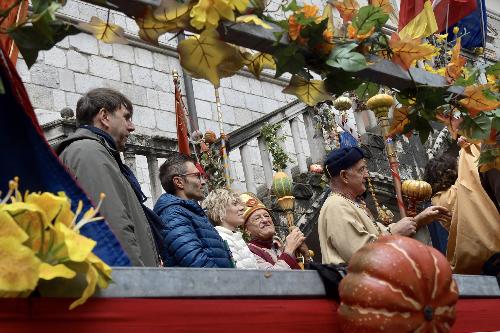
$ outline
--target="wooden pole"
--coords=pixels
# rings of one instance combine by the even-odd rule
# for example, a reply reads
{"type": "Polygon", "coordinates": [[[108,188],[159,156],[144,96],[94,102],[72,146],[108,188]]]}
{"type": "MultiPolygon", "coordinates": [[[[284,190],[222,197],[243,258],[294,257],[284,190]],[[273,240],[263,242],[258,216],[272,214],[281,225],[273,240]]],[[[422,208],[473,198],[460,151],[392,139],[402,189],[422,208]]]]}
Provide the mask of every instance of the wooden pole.
{"type": "Polygon", "coordinates": [[[221,105],[218,88],[215,88],[216,105],[217,109],[219,129],[220,133],[220,138],[224,170],[225,179],[227,188],[230,189],[231,183],[230,175],[229,170],[229,161],[225,141],[225,136],[223,128],[223,121],[222,116],[221,105]]]}

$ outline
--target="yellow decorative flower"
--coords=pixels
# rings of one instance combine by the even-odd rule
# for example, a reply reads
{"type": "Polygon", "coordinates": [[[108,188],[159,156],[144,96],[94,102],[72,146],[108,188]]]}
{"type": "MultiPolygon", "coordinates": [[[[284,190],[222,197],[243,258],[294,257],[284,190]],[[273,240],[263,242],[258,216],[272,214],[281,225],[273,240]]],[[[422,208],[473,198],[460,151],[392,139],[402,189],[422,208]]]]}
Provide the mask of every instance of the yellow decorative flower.
{"type": "Polygon", "coordinates": [[[19,240],[12,237],[0,237],[0,296],[8,296],[14,293],[19,293],[34,290],[37,286],[39,274],[40,260],[32,250],[19,242],[19,240]]]}
{"type": "Polygon", "coordinates": [[[0,297],[24,297],[29,295],[37,286],[39,279],[51,281],[56,278],[72,279],[78,274],[72,267],[80,265],[85,268],[78,271],[84,273],[88,284],[80,298],[70,305],[70,309],[84,303],[94,292],[97,284],[100,288],[106,288],[111,280],[111,268],[91,252],[97,242],[80,234],[79,229],[87,223],[103,219],[97,216],[101,203],[105,196],[101,193],[101,200],[96,208],[88,210],[78,222],[77,218],[81,215],[83,203],[79,202],[76,213],[71,212],[71,202],[62,191],[56,195],[49,193],[26,193],[24,200],[18,190],[18,178],[9,183],[9,191],[6,197],[0,201],[0,297]]]}

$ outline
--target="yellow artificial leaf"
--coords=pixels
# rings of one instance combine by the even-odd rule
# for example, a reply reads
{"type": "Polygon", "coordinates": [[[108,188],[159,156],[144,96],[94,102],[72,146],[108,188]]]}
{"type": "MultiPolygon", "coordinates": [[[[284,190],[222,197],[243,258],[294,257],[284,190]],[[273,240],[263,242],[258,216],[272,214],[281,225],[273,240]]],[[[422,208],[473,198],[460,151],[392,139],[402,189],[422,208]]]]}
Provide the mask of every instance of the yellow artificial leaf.
{"type": "Polygon", "coordinates": [[[487,85],[474,85],[472,86],[467,86],[464,91],[462,95],[467,97],[460,100],[459,99],[459,103],[466,108],[471,116],[474,117],[480,112],[493,110],[500,107],[500,102],[497,100],[488,99],[484,94],[483,91],[488,89],[490,87],[487,85]]]}
{"type": "Polygon", "coordinates": [[[188,26],[189,22],[189,12],[190,6],[181,2],[173,1],[171,8],[158,7],[155,11],[148,7],[147,8],[143,16],[136,18],[136,22],[139,27],[139,37],[142,39],[155,44],[158,44],[158,38],[165,33],[178,31],[188,26]]]}
{"type": "Polygon", "coordinates": [[[307,80],[302,77],[298,75],[293,75],[291,79],[289,85],[281,92],[295,95],[302,101],[308,105],[313,106],[320,102],[327,100],[331,100],[332,98],[331,94],[327,92],[325,86],[324,81],[320,80],[307,80]]]}
{"type": "Polygon", "coordinates": [[[56,223],[55,228],[58,233],[58,242],[56,246],[60,244],[59,241],[65,245],[65,249],[67,253],[64,253],[71,261],[80,262],[84,261],[88,256],[90,254],[96,243],[95,241],[84,236],[67,227],[61,223],[56,223]]]}
{"type": "Polygon", "coordinates": [[[231,50],[232,54],[229,56],[221,63],[217,67],[217,71],[219,78],[224,78],[233,76],[237,72],[245,65],[245,59],[238,48],[229,44],[225,44],[233,50],[231,50]]]}
{"type": "Polygon", "coordinates": [[[81,297],[72,303],[69,308],[71,310],[80,305],[86,302],[86,301],[95,291],[95,290],[97,283],[98,277],[98,273],[96,269],[90,264],[88,264],[87,267],[86,277],[87,285],[83,292],[81,297]]]}
{"type": "Polygon", "coordinates": [[[0,238],[9,237],[16,239],[18,242],[23,243],[27,240],[29,236],[26,233],[7,212],[1,210],[1,205],[0,207],[0,238]]]}
{"type": "Polygon", "coordinates": [[[31,291],[35,289],[37,285],[39,277],[39,273],[40,261],[32,250],[25,246],[16,239],[11,237],[2,237],[0,240],[0,292],[18,292],[31,291]]]}
{"type": "Polygon", "coordinates": [[[124,29],[118,25],[107,22],[93,15],[89,23],[79,23],[78,27],[93,34],[97,39],[102,41],[106,43],[116,43],[127,44],[128,42],[124,35],[124,29]]]}
{"type": "Polygon", "coordinates": [[[334,0],[330,2],[334,5],[334,6],[339,12],[344,24],[345,24],[349,21],[352,21],[352,19],[356,14],[359,8],[359,3],[355,0],[334,0]]]}
{"type": "Polygon", "coordinates": [[[369,3],[371,5],[375,7],[380,7],[386,14],[390,14],[393,13],[394,10],[391,3],[390,4],[390,0],[370,0],[369,3]]]}
{"type": "Polygon", "coordinates": [[[71,279],[75,277],[76,273],[63,264],[51,265],[47,263],[42,262],[40,266],[39,277],[41,279],[47,280],[51,280],[55,278],[62,278],[71,279]]]}
{"type": "Polygon", "coordinates": [[[272,27],[264,21],[255,15],[243,15],[236,18],[236,22],[249,23],[260,26],[266,29],[272,29],[272,27]]]}
{"type": "Polygon", "coordinates": [[[193,77],[205,79],[211,82],[216,88],[220,86],[220,78],[219,67],[224,61],[228,61],[234,54],[234,47],[220,40],[219,35],[215,30],[205,30],[198,36],[193,36],[179,43],[178,50],[182,67],[193,77]]]}
{"type": "Polygon", "coordinates": [[[451,59],[449,64],[446,67],[446,75],[448,83],[452,83],[458,78],[459,78],[462,72],[462,69],[466,62],[466,59],[460,55],[461,49],[461,37],[456,39],[456,43],[452,49],[451,59]]]}
{"type": "Polygon", "coordinates": [[[413,40],[409,39],[401,40],[394,34],[389,43],[390,48],[392,49],[393,55],[391,60],[405,69],[408,70],[413,63],[418,60],[427,59],[432,59],[436,53],[437,49],[433,45],[426,43],[421,45],[418,40],[413,40]]]}
{"type": "Polygon", "coordinates": [[[321,20],[328,19],[327,27],[326,30],[330,33],[333,39],[333,37],[335,33],[335,29],[333,21],[333,8],[331,3],[327,2],[323,10],[322,17],[321,15],[321,20]]]}
{"type": "Polygon", "coordinates": [[[409,108],[405,106],[397,108],[395,108],[393,114],[393,118],[392,122],[391,127],[387,136],[390,137],[403,133],[403,131],[406,125],[410,123],[408,116],[410,112],[409,108]]]}
{"type": "Polygon", "coordinates": [[[263,69],[270,69],[274,70],[276,67],[276,65],[272,56],[272,55],[264,53],[257,53],[255,54],[248,54],[245,63],[249,71],[258,79],[260,79],[260,75],[263,69]]]}
{"type": "Polygon", "coordinates": [[[190,24],[195,28],[199,30],[210,29],[216,28],[218,26],[220,19],[225,19],[231,21],[235,21],[235,16],[233,10],[233,4],[228,0],[199,0],[197,4],[194,6],[190,12],[191,19],[190,24]]]}

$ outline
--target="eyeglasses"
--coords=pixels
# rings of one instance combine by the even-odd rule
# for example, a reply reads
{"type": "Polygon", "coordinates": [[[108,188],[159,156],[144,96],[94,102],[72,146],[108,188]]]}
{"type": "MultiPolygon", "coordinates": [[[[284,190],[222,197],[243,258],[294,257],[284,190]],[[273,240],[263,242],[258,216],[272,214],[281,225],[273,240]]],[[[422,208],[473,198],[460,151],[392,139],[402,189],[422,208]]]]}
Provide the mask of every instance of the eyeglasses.
{"type": "Polygon", "coordinates": [[[180,174],[176,176],[186,177],[191,175],[195,176],[199,180],[206,179],[206,177],[202,174],[199,172],[191,172],[193,173],[190,173],[180,174]]]}

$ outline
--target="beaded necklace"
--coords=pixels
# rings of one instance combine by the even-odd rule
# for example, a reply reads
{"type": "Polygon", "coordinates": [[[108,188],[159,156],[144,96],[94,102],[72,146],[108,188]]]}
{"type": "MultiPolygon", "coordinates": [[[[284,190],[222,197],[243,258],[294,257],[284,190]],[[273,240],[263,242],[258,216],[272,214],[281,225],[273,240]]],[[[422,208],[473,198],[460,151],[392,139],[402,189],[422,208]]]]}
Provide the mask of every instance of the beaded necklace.
{"type": "Polygon", "coordinates": [[[332,195],[336,195],[348,201],[353,204],[357,207],[361,209],[370,220],[373,224],[375,228],[376,228],[380,236],[381,234],[382,236],[382,231],[375,220],[373,220],[371,216],[368,213],[360,204],[355,201],[354,201],[342,194],[338,192],[333,192],[332,190],[332,195]]]}

